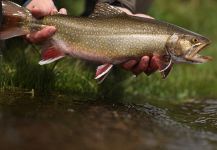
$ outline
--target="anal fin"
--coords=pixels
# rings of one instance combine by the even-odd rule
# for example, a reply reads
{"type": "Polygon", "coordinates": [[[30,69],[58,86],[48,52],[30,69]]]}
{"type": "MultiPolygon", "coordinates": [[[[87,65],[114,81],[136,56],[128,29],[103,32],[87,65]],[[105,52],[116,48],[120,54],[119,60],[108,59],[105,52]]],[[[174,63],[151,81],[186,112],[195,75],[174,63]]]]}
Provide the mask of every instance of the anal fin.
{"type": "Polygon", "coordinates": [[[111,70],[113,66],[112,64],[106,64],[99,66],[96,71],[96,74],[95,79],[98,80],[99,83],[102,83],[108,75],[111,70]]]}
{"type": "Polygon", "coordinates": [[[38,63],[41,65],[49,64],[58,60],[66,56],[65,55],[65,54],[56,47],[54,46],[49,46],[51,47],[46,47],[46,48],[42,50],[42,55],[41,53],[42,60],[38,63]]]}

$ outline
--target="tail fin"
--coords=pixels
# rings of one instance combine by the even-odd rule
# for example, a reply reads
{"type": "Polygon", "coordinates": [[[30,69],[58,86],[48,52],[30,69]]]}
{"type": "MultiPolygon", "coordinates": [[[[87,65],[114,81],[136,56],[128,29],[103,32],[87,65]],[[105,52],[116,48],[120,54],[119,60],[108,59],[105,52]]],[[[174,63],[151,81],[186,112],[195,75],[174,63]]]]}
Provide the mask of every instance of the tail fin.
{"type": "Polygon", "coordinates": [[[29,31],[27,27],[28,25],[29,20],[33,19],[31,14],[27,9],[12,2],[11,1],[3,0],[2,2],[3,18],[2,25],[0,28],[0,40],[3,40],[18,36],[24,35],[29,33],[29,31]],[[26,27],[25,25],[26,23],[26,27]]]}

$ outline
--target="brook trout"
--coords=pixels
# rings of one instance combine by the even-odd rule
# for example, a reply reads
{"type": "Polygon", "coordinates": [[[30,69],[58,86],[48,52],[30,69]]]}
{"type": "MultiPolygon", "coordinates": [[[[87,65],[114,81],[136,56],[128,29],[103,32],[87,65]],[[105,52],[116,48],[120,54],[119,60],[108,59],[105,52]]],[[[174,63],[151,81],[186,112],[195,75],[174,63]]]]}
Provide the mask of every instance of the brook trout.
{"type": "Polygon", "coordinates": [[[160,61],[157,64],[159,70],[164,78],[168,75],[172,64],[181,62],[190,63],[203,63],[212,59],[207,56],[202,56],[198,54],[203,48],[210,44],[210,42],[206,37],[174,25],[153,19],[133,16],[128,15],[124,12],[117,8],[105,3],[99,3],[97,4],[94,12],[88,17],[76,17],[64,15],[60,15],[47,16],[40,20],[35,19],[27,9],[9,1],[2,1],[3,11],[3,25],[0,30],[0,39],[2,40],[14,37],[28,34],[41,29],[46,26],[54,26],[58,29],[53,37],[42,43],[44,45],[41,53],[42,60],[38,63],[41,65],[48,64],[58,60],[66,56],[71,56],[91,61],[95,61],[103,64],[97,68],[95,80],[103,81],[114,65],[122,63],[132,59],[139,59],[145,55],[158,57],[160,61]]]}

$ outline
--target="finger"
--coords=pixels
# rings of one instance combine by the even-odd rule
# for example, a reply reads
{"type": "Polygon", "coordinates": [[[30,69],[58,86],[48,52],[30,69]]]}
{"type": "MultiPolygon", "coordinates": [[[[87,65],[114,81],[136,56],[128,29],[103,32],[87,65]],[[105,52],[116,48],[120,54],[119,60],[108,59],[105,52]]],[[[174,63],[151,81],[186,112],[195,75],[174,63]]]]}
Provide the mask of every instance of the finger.
{"type": "Polygon", "coordinates": [[[59,11],[60,14],[67,15],[67,10],[65,8],[61,8],[59,11]]]}
{"type": "Polygon", "coordinates": [[[49,38],[55,33],[56,29],[55,27],[46,27],[40,31],[30,34],[29,38],[31,42],[37,43],[47,39],[49,38]]]}
{"type": "Polygon", "coordinates": [[[31,42],[36,43],[38,43],[45,40],[49,38],[55,33],[56,29],[55,27],[49,26],[50,27],[46,27],[40,31],[27,35],[27,39],[31,42]]]}
{"type": "Polygon", "coordinates": [[[150,60],[149,56],[146,56],[142,57],[142,58],[139,63],[136,67],[135,66],[133,70],[132,70],[135,75],[137,75],[141,73],[146,71],[149,65],[149,60],[150,60]]]}
{"type": "Polygon", "coordinates": [[[132,69],[137,63],[137,61],[135,60],[131,60],[127,62],[123,64],[122,63],[122,67],[127,70],[132,70],[132,69]]]}
{"type": "Polygon", "coordinates": [[[43,11],[40,9],[36,7],[32,7],[30,10],[33,16],[37,18],[40,18],[44,16],[49,15],[49,12],[47,11],[43,11]]]}
{"type": "Polygon", "coordinates": [[[58,12],[56,8],[53,8],[51,12],[50,11],[50,15],[54,15],[59,13],[58,12]]]}
{"type": "Polygon", "coordinates": [[[149,76],[150,75],[155,72],[159,69],[159,65],[158,65],[160,60],[159,59],[157,56],[153,56],[150,61],[150,63],[147,69],[145,70],[147,71],[144,71],[145,74],[149,76]]]}

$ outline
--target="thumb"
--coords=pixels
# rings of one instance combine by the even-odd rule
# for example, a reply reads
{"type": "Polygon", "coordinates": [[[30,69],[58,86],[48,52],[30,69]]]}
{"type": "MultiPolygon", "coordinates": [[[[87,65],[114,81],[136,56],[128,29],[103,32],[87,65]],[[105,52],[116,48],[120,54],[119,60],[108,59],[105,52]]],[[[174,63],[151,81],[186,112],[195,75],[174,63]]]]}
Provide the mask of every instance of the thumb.
{"type": "Polygon", "coordinates": [[[31,9],[30,10],[33,16],[37,18],[41,18],[47,15],[48,15],[50,14],[46,11],[44,11],[36,7],[34,7],[31,9]]]}

